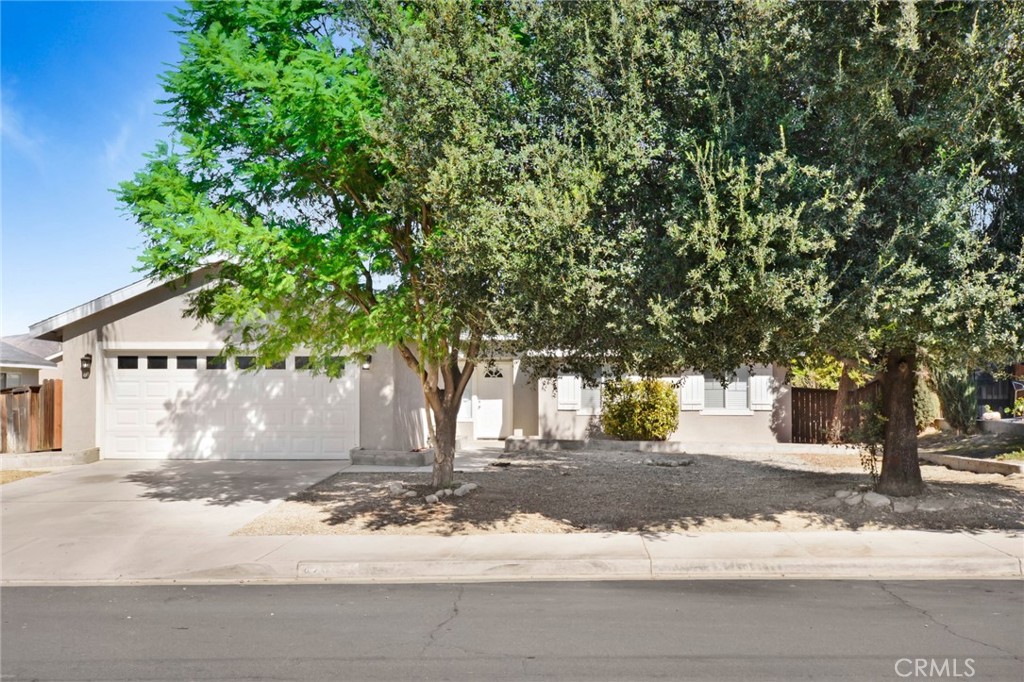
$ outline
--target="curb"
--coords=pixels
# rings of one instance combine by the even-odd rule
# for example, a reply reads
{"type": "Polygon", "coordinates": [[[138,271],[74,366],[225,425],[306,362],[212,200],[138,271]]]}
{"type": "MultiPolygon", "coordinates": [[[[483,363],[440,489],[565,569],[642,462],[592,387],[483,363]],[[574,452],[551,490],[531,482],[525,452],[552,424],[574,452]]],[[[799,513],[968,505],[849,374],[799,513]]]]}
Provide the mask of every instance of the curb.
{"type": "Polygon", "coordinates": [[[84,450],[71,452],[49,451],[34,453],[6,454],[0,457],[0,467],[4,470],[45,468],[61,466],[69,466],[89,464],[100,460],[100,449],[97,447],[84,450]]]}
{"type": "Polygon", "coordinates": [[[935,464],[947,467],[951,469],[967,471],[984,474],[997,474],[1008,475],[1024,473],[1024,464],[986,459],[981,459],[968,457],[919,452],[919,459],[935,464]]]}
{"type": "Polygon", "coordinates": [[[299,561],[294,571],[278,570],[271,566],[246,565],[245,571],[228,566],[215,570],[173,576],[91,580],[86,578],[60,581],[30,580],[0,580],[2,586],[222,585],[255,584],[430,584],[484,582],[758,580],[786,579],[793,580],[936,580],[959,579],[990,580],[1018,580],[1024,577],[1020,559],[962,558],[910,558],[894,560],[797,558],[780,560],[644,560],[589,559],[578,560],[477,560],[434,562],[406,561],[299,561]]]}

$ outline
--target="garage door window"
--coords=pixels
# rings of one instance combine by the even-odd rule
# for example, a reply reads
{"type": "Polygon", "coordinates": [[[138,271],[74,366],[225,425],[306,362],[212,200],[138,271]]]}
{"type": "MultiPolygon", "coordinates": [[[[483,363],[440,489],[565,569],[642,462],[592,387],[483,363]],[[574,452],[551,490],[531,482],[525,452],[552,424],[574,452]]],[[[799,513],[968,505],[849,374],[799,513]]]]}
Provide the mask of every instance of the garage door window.
{"type": "Polygon", "coordinates": [[[118,356],[117,361],[117,369],[138,369],[139,365],[139,360],[138,356],[118,356]]]}
{"type": "Polygon", "coordinates": [[[176,367],[180,370],[188,369],[192,370],[197,369],[197,356],[178,356],[176,359],[176,367]]]}
{"type": "Polygon", "coordinates": [[[147,356],[147,369],[168,369],[168,356],[147,356]]]}
{"type": "Polygon", "coordinates": [[[219,356],[207,356],[206,369],[211,370],[225,370],[227,367],[227,362],[226,358],[219,356]]]}

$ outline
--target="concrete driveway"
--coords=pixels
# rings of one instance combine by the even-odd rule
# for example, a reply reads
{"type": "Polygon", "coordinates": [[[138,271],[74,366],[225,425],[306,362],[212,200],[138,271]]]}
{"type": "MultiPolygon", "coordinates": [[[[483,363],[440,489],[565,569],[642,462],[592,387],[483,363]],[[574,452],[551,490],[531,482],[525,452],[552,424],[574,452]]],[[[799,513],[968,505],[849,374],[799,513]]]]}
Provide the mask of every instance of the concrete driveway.
{"type": "Polygon", "coordinates": [[[0,577],[4,582],[111,581],[201,577],[206,572],[239,577],[266,577],[267,567],[256,562],[291,539],[286,537],[234,538],[230,534],[292,494],[348,466],[348,462],[328,461],[110,461],[74,467],[1,486],[2,510],[0,577]]]}

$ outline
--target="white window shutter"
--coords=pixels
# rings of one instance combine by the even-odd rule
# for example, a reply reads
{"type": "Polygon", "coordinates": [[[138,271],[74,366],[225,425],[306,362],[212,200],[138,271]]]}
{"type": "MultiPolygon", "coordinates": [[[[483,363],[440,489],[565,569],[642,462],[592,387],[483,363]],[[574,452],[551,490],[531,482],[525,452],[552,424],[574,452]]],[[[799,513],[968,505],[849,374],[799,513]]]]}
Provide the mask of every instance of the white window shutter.
{"type": "Polygon", "coordinates": [[[682,377],[682,381],[680,389],[680,409],[683,411],[689,411],[700,410],[704,408],[704,394],[705,380],[702,375],[687,375],[682,377]]]}
{"type": "Polygon", "coordinates": [[[769,374],[758,374],[750,376],[750,406],[752,410],[759,411],[770,411],[773,409],[774,397],[774,393],[772,389],[772,376],[769,374]]]}
{"type": "Polygon", "coordinates": [[[457,417],[457,421],[462,422],[469,422],[473,421],[473,397],[468,391],[463,396],[461,400],[460,409],[457,417]]]}
{"type": "Polygon", "coordinates": [[[557,382],[557,397],[559,410],[579,410],[581,402],[581,380],[579,376],[573,375],[565,375],[559,374],[557,382]]]}

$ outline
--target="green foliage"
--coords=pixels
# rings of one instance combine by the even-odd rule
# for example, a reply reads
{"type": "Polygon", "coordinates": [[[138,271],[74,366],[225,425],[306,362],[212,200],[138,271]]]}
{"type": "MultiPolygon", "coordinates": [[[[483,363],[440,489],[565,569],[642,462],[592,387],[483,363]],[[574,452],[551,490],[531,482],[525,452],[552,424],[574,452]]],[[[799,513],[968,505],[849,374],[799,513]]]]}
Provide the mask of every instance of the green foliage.
{"type": "Polygon", "coordinates": [[[626,440],[665,440],[678,427],[679,407],[676,392],[673,386],[666,382],[651,378],[639,380],[624,379],[609,381],[605,384],[602,399],[602,428],[607,435],[626,440]]]}
{"type": "Polygon", "coordinates": [[[940,415],[940,405],[938,396],[929,385],[927,381],[922,375],[918,374],[916,380],[914,399],[915,422],[919,433],[931,426],[940,415]]]}
{"type": "Polygon", "coordinates": [[[932,374],[942,409],[942,413],[945,419],[953,428],[962,433],[968,434],[973,432],[976,427],[977,411],[976,386],[969,372],[962,369],[956,369],[933,370],[932,374]]]}
{"type": "Polygon", "coordinates": [[[877,463],[883,451],[886,427],[886,419],[882,412],[882,401],[880,396],[876,395],[873,399],[863,401],[859,404],[861,419],[850,435],[851,442],[860,444],[860,463],[865,472],[869,474],[873,485],[878,483],[879,474],[877,463]]]}
{"type": "Polygon", "coordinates": [[[1024,417],[1024,397],[1018,397],[1010,408],[1006,408],[1005,412],[1013,417],[1024,417]]]}
{"type": "MultiPolygon", "coordinates": [[[[831,355],[821,354],[811,354],[792,360],[790,364],[790,382],[794,387],[803,388],[837,390],[842,374],[843,364],[831,355]]],[[[850,379],[859,387],[870,381],[870,375],[863,371],[852,368],[849,372],[850,379]]]]}

